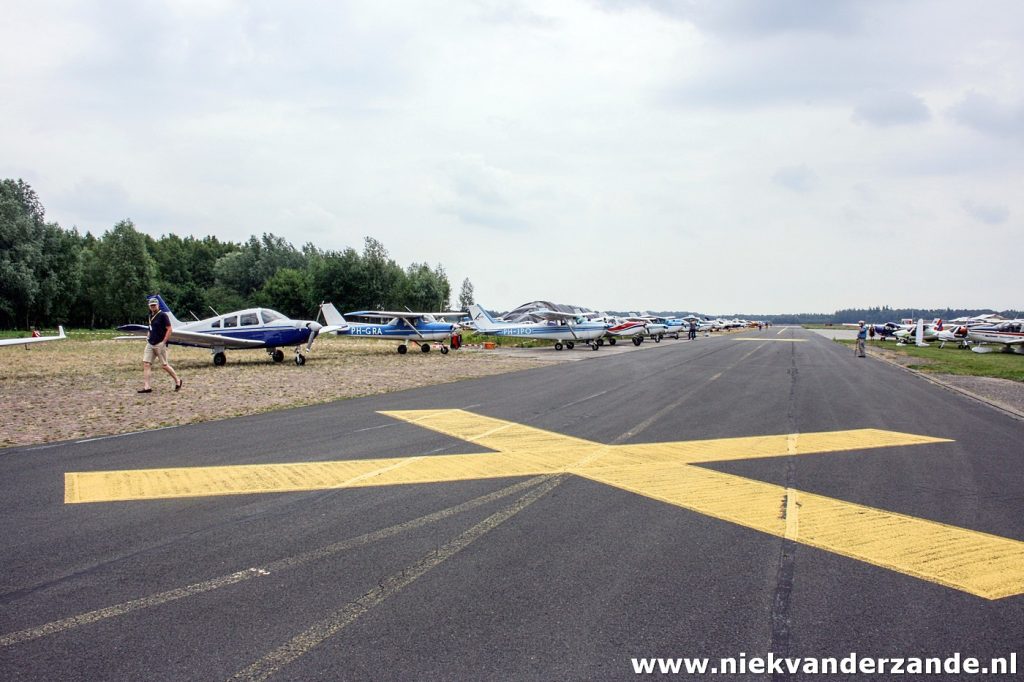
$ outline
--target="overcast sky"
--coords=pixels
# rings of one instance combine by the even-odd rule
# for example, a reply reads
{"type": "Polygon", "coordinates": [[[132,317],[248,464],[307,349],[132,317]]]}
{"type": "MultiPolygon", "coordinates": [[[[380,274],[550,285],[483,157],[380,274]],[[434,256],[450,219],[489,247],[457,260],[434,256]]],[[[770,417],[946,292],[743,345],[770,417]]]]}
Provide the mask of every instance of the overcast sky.
{"type": "Polygon", "coordinates": [[[695,310],[710,313],[826,312],[860,306],[1024,308],[1020,283],[1024,238],[1024,3],[1005,1],[592,1],[278,2],[199,0],[182,2],[9,0],[0,29],[0,178],[22,178],[36,189],[51,221],[100,234],[127,217],[147,234],[212,235],[237,242],[266,231],[323,249],[362,248],[365,235],[379,239],[398,263],[443,264],[457,297],[463,277],[472,280],[478,302],[500,311],[537,298],[607,309],[695,310]]]}

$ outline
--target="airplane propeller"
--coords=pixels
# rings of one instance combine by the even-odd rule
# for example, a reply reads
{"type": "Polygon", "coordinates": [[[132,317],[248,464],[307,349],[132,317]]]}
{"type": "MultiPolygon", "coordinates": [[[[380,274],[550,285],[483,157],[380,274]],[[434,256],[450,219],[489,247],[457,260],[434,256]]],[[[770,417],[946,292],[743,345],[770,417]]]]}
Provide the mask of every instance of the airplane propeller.
{"type": "Polygon", "coordinates": [[[323,325],[320,324],[314,321],[309,321],[305,326],[311,331],[306,347],[306,352],[309,352],[323,325]]]}

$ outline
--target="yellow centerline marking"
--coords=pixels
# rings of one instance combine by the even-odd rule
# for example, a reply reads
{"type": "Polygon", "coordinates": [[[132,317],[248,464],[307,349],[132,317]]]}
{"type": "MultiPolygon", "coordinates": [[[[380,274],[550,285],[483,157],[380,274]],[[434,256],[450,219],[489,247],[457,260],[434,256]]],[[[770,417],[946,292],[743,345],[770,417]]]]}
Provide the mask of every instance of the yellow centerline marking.
{"type": "Polygon", "coordinates": [[[694,466],[699,463],[757,458],[794,456],[951,442],[947,439],[872,429],[643,444],[607,445],[459,410],[384,411],[389,416],[493,450],[488,453],[306,463],[66,473],[65,502],[76,503],[428,483],[553,474],[573,474],[673,505],[993,600],[1024,593],[1024,542],[886,511],[694,466]]]}

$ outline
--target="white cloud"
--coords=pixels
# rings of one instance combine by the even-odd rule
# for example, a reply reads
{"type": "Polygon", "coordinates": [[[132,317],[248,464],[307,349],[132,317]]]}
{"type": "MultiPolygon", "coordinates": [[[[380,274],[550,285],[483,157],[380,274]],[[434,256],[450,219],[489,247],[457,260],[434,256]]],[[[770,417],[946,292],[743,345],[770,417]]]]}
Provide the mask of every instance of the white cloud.
{"type": "Polygon", "coordinates": [[[1007,222],[1010,216],[1010,212],[1009,208],[1003,205],[982,204],[970,200],[963,202],[963,209],[974,218],[980,222],[990,225],[998,225],[1007,222]]]}
{"type": "Polygon", "coordinates": [[[868,93],[856,106],[854,112],[855,120],[882,127],[895,125],[914,124],[928,121],[931,117],[930,111],[922,98],[909,92],[889,91],[868,93]]]}
{"type": "Polygon", "coordinates": [[[1002,137],[1024,137],[1024,102],[1012,105],[1001,102],[990,96],[973,91],[968,93],[950,109],[950,114],[955,121],[984,134],[1002,137]]]}

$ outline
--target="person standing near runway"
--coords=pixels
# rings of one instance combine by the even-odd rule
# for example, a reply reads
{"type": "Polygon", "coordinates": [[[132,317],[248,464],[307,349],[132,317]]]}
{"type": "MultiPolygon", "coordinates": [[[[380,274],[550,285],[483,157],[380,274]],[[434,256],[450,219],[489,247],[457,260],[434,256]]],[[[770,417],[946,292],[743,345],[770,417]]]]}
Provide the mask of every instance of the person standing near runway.
{"type": "Polygon", "coordinates": [[[862,319],[859,323],[855,352],[858,357],[866,357],[865,351],[865,347],[867,336],[867,328],[864,321],[862,319]]]}
{"type": "Polygon", "coordinates": [[[167,344],[172,332],[172,328],[168,315],[160,309],[158,298],[150,298],[148,302],[149,308],[149,331],[143,359],[144,387],[136,392],[141,393],[152,393],[151,382],[151,367],[154,359],[158,359],[161,363],[163,370],[169,374],[174,381],[176,391],[181,389],[183,382],[169,363],[167,359],[167,344]]]}
{"type": "Polygon", "coordinates": [[[689,323],[688,334],[688,340],[695,340],[697,336],[697,326],[695,321],[691,320],[689,323]]]}

